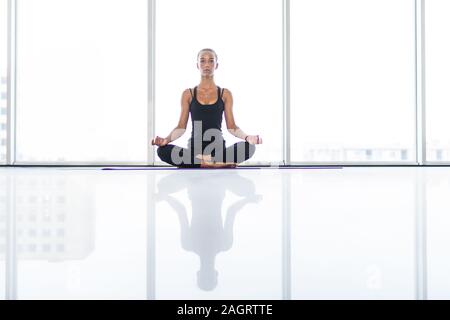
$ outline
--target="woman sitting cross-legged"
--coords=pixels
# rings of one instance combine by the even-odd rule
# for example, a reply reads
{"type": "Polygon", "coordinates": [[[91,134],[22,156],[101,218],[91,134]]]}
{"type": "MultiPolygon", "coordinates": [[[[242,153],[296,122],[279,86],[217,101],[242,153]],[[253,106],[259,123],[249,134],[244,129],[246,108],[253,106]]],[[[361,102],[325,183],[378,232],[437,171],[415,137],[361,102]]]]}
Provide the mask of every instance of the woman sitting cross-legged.
{"type": "Polygon", "coordinates": [[[216,53],[211,49],[204,49],[199,52],[197,66],[201,73],[201,81],[199,85],[193,88],[186,89],[182,94],[181,113],[178,125],[165,139],[157,136],[150,142],[158,147],[157,152],[162,161],[177,167],[193,167],[216,168],[234,167],[252,157],[255,152],[255,144],[262,144],[262,138],[257,135],[246,135],[235,123],[232,109],[233,105],[233,99],[230,91],[216,86],[214,79],[214,72],[218,66],[216,53]],[[184,135],[190,113],[192,124],[192,133],[188,143],[188,148],[183,148],[169,143],[184,135]],[[244,140],[226,148],[221,129],[223,113],[224,114],[228,131],[236,137],[244,140]]]}

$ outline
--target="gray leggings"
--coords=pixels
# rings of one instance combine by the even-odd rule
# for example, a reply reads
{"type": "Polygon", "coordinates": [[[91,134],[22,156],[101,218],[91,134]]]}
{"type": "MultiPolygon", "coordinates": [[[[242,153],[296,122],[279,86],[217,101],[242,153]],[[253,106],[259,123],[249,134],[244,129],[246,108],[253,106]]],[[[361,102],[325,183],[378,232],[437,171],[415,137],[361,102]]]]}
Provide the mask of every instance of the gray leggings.
{"type": "MultiPolygon", "coordinates": [[[[174,166],[181,167],[200,167],[201,160],[195,157],[198,153],[196,155],[192,147],[188,148],[183,148],[172,144],[168,144],[158,148],[157,153],[162,161],[174,166]]],[[[255,154],[255,145],[242,141],[236,143],[229,147],[220,149],[219,151],[215,150],[211,153],[213,160],[219,162],[229,162],[240,163],[246,161],[255,154]]],[[[205,145],[203,145],[203,152],[205,148],[205,145]]]]}

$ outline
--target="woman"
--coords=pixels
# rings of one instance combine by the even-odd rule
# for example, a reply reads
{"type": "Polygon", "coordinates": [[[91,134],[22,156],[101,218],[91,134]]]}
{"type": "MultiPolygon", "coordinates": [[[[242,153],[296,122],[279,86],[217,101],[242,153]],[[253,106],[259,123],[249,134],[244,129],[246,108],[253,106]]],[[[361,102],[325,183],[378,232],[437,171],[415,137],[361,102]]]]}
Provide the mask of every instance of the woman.
{"type": "Polygon", "coordinates": [[[257,135],[248,135],[239,128],[235,123],[232,109],[233,105],[233,99],[230,91],[216,86],[214,79],[214,72],[218,66],[216,53],[211,49],[202,49],[197,56],[197,66],[201,74],[201,80],[199,85],[192,89],[186,89],[182,95],[180,118],[178,124],[166,138],[156,136],[152,141],[152,145],[158,146],[157,152],[162,161],[178,167],[213,167],[217,168],[232,167],[252,157],[255,151],[255,144],[262,144],[262,138],[257,135]],[[192,134],[186,149],[169,143],[184,135],[186,130],[189,114],[191,114],[192,126],[192,134]],[[226,148],[221,129],[222,117],[224,113],[228,132],[236,137],[244,140],[226,148]]]}

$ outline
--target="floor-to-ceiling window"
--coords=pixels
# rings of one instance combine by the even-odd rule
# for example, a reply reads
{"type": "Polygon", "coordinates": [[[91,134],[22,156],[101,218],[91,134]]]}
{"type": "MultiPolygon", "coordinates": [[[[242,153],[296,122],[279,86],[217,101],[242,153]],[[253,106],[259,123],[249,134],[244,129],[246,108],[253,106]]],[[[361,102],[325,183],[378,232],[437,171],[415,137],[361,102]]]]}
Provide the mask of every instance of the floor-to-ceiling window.
{"type": "Polygon", "coordinates": [[[446,0],[434,0],[430,1],[426,1],[425,12],[425,67],[426,117],[427,147],[427,161],[450,161],[450,129],[448,123],[448,119],[450,115],[450,39],[450,22],[449,18],[450,12],[450,2],[446,0]]]}
{"type": "Polygon", "coordinates": [[[7,33],[8,28],[7,24],[8,20],[7,15],[7,6],[8,2],[5,0],[0,0],[0,164],[5,164],[6,162],[7,131],[7,62],[7,52],[8,48],[7,41],[8,38],[7,33]]]}
{"type": "MultiPolygon", "coordinates": [[[[196,66],[197,52],[203,48],[212,48],[217,52],[219,66],[215,73],[215,81],[218,86],[227,88],[232,92],[234,100],[234,113],[236,124],[248,134],[259,134],[263,139],[263,144],[258,146],[255,155],[250,161],[259,162],[274,162],[282,160],[282,2],[273,0],[207,0],[165,0],[156,2],[156,69],[155,122],[156,134],[165,137],[177,125],[181,109],[180,104],[182,92],[199,84],[200,75],[196,66]]],[[[191,131],[191,122],[189,121],[186,134],[174,143],[185,147],[191,131]]],[[[239,141],[226,131],[225,119],[221,127],[228,145],[239,141]]],[[[156,155],[156,162],[160,160],[156,155]]]]}
{"type": "MultiPolygon", "coordinates": [[[[212,47],[218,54],[219,66],[215,78],[217,84],[233,91],[236,124],[249,134],[260,134],[264,141],[250,161],[256,163],[279,162],[283,160],[283,86],[282,2],[275,0],[256,1],[182,0],[155,1],[155,84],[148,83],[148,61],[154,58],[148,50],[149,30],[148,1],[100,0],[22,0],[17,2],[17,31],[8,35],[8,1],[2,0],[0,6],[0,164],[7,161],[8,36],[17,43],[12,69],[16,86],[13,96],[12,157],[16,163],[148,163],[148,125],[154,125],[156,135],[165,136],[176,126],[179,117],[181,92],[185,89],[197,85],[200,79],[196,64],[197,53],[201,48],[212,47]],[[155,85],[155,119],[148,112],[148,88],[155,85]]],[[[415,68],[421,68],[421,61],[415,61],[415,0],[360,0],[290,0],[290,65],[290,158],[293,163],[305,162],[413,163],[416,159],[415,68]]],[[[450,137],[446,123],[450,64],[447,59],[450,49],[446,36],[450,6],[446,0],[425,1],[425,100],[427,161],[444,162],[450,160],[450,137]]],[[[224,120],[222,127],[228,146],[238,140],[227,132],[224,120]]],[[[185,146],[191,130],[189,121],[186,134],[174,143],[185,146]]]]}
{"type": "Polygon", "coordinates": [[[415,160],[415,44],[414,35],[415,25],[414,14],[415,2],[411,0],[392,1],[388,0],[291,0],[291,141],[292,162],[344,162],[355,161],[364,162],[379,161],[402,162],[415,160]]]}
{"type": "Polygon", "coordinates": [[[23,0],[17,3],[17,123],[16,163],[27,162],[77,162],[100,163],[122,162],[145,163],[147,159],[147,12],[147,0],[128,1],[122,0],[23,0]]]}

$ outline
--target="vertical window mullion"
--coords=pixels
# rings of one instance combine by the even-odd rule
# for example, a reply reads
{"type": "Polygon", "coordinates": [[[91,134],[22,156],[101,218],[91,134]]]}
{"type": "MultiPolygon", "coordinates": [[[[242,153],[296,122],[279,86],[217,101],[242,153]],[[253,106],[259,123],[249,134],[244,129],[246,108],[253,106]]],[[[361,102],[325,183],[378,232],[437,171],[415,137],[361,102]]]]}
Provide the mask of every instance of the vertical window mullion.
{"type": "Polygon", "coordinates": [[[415,0],[415,43],[416,55],[415,59],[416,93],[416,161],[418,165],[422,165],[426,164],[426,141],[425,94],[425,26],[424,13],[425,7],[424,0],[415,0]]]}
{"type": "Polygon", "coordinates": [[[291,132],[290,127],[291,126],[290,119],[290,0],[283,0],[283,69],[283,163],[287,165],[291,164],[290,136],[291,132]]]}
{"type": "Polygon", "coordinates": [[[7,35],[8,39],[7,50],[7,104],[7,142],[6,159],[8,165],[12,165],[15,163],[16,155],[16,147],[15,149],[16,141],[16,116],[15,118],[16,110],[16,18],[17,0],[8,0],[8,18],[7,35]]]}
{"type": "Polygon", "coordinates": [[[155,165],[155,156],[154,147],[150,143],[153,138],[155,134],[155,33],[155,12],[156,0],[148,0],[148,85],[147,83],[148,89],[148,131],[147,147],[148,149],[148,164],[155,165]]]}

